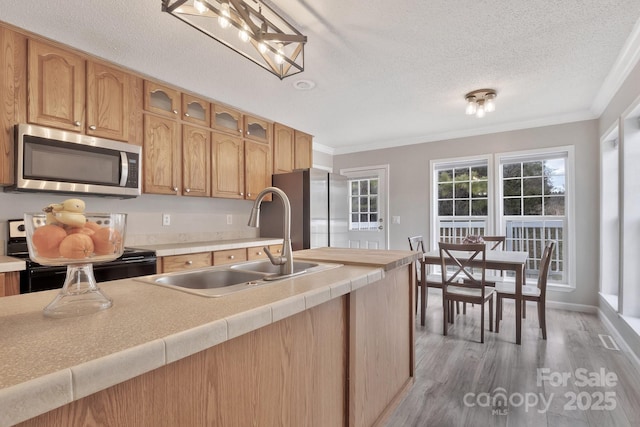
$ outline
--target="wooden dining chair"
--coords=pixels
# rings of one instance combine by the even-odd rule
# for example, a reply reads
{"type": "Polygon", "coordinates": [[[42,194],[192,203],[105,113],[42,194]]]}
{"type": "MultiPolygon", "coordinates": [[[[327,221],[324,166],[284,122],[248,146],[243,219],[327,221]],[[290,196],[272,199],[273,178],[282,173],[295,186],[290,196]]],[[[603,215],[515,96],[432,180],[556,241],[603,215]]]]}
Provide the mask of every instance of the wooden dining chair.
{"type": "Polygon", "coordinates": [[[485,280],[486,262],[486,245],[482,243],[463,244],[439,242],[439,249],[442,273],[443,303],[443,335],[447,335],[449,323],[453,321],[453,315],[450,309],[451,301],[476,304],[480,305],[481,313],[481,343],[484,343],[485,303],[489,302],[489,329],[493,332],[493,299],[494,289],[486,286],[485,280]],[[479,276],[475,276],[471,271],[472,265],[479,276]]]}
{"type": "MultiPolygon", "coordinates": [[[[542,336],[545,341],[547,336],[546,329],[546,298],[547,278],[550,266],[551,256],[555,246],[555,241],[549,241],[546,246],[541,257],[539,274],[536,286],[523,285],[522,290],[523,308],[527,301],[533,301],[537,303],[539,326],[542,331],[542,336]]],[[[497,284],[495,288],[497,297],[496,302],[496,332],[499,332],[499,323],[502,319],[502,305],[505,298],[515,299],[515,284],[502,282],[497,284]]]]}
{"type": "MultiPolygon", "coordinates": [[[[416,261],[415,272],[416,270],[416,295],[420,294],[420,298],[416,297],[416,313],[418,308],[418,299],[420,299],[421,326],[425,326],[425,317],[427,301],[427,290],[429,287],[442,289],[442,283],[440,277],[436,275],[426,275],[426,286],[423,290],[422,276],[421,271],[422,265],[420,261],[416,261]]],[[[421,235],[408,237],[409,245],[411,251],[419,251],[424,254],[425,250],[424,241],[421,235]]],[[[457,309],[459,313],[459,305],[457,309]]]]}

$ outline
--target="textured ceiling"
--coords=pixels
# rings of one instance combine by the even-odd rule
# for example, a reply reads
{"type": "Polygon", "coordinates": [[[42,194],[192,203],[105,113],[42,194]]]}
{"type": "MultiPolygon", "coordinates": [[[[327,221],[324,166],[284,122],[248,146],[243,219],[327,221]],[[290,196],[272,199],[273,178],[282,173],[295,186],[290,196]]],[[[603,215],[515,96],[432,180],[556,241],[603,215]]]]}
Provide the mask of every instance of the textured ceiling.
{"type": "Polygon", "coordinates": [[[316,145],[334,154],[587,119],[598,117],[640,55],[640,0],[459,0],[455,1],[393,0],[267,0],[307,36],[304,73],[281,80],[161,10],[161,0],[132,0],[43,2],[36,0],[0,0],[1,20],[189,90],[313,134],[316,145]],[[464,115],[464,93],[486,86],[497,90],[496,111],[481,119],[464,115]],[[314,90],[298,92],[292,84],[301,78],[316,82],[314,90]]]}

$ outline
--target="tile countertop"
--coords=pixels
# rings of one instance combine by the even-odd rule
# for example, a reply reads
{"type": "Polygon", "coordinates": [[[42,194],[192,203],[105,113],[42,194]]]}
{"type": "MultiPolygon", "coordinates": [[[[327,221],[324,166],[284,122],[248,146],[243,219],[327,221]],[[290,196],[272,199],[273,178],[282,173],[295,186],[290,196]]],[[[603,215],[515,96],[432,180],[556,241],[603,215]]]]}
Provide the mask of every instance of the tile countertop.
{"type": "Polygon", "coordinates": [[[246,239],[236,239],[216,241],[190,242],[150,245],[135,245],[136,248],[151,250],[155,251],[157,256],[168,256],[202,252],[236,249],[258,246],[273,245],[282,244],[283,238],[248,238],[246,239]]]}
{"type": "Polygon", "coordinates": [[[0,256],[0,273],[19,271],[25,270],[26,268],[25,261],[17,258],[5,256],[0,256]]]}
{"type": "MultiPolygon", "coordinates": [[[[208,298],[131,279],[117,280],[100,284],[101,289],[115,301],[112,308],[90,315],[65,319],[52,319],[43,317],[42,310],[56,295],[56,290],[0,298],[0,348],[11,349],[0,370],[0,426],[15,424],[231,339],[346,294],[381,279],[387,266],[391,264],[405,264],[415,259],[416,253],[405,251],[388,251],[386,259],[377,250],[375,256],[382,264],[376,266],[348,265],[269,283],[259,287],[218,298],[208,298]]],[[[358,259],[374,253],[366,250],[355,250],[358,259]]],[[[339,262],[345,253],[338,251],[333,262],[339,262]]],[[[325,258],[331,251],[327,248],[321,252],[325,258]]],[[[303,252],[312,257],[314,250],[303,252]]]]}

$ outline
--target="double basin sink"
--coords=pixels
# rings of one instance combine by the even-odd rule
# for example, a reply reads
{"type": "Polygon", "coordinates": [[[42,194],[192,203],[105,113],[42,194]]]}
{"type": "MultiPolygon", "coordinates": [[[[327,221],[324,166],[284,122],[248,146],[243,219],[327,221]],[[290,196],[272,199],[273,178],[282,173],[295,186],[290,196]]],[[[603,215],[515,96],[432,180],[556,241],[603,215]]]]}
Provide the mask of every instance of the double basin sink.
{"type": "Polygon", "coordinates": [[[280,267],[274,265],[268,259],[264,260],[244,262],[222,267],[210,267],[202,269],[160,274],[136,278],[136,280],[167,287],[207,297],[219,297],[291,277],[296,277],[333,268],[339,267],[340,264],[317,263],[301,261],[294,261],[293,274],[284,276],[280,276],[280,267]]]}

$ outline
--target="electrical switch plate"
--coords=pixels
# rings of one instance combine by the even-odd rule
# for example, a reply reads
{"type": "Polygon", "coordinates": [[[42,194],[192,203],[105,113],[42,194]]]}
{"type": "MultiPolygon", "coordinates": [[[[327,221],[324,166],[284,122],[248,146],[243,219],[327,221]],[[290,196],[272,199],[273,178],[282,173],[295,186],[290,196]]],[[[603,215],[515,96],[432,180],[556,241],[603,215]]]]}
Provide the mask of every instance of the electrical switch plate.
{"type": "Polygon", "coordinates": [[[400,216],[392,216],[392,223],[395,224],[400,224],[400,216]]]}
{"type": "Polygon", "coordinates": [[[171,222],[171,218],[170,214],[162,214],[162,222],[163,226],[169,226],[171,222]]]}
{"type": "Polygon", "coordinates": [[[229,225],[233,224],[232,223],[232,216],[231,214],[227,214],[226,218],[228,226],[229,225]]]}

